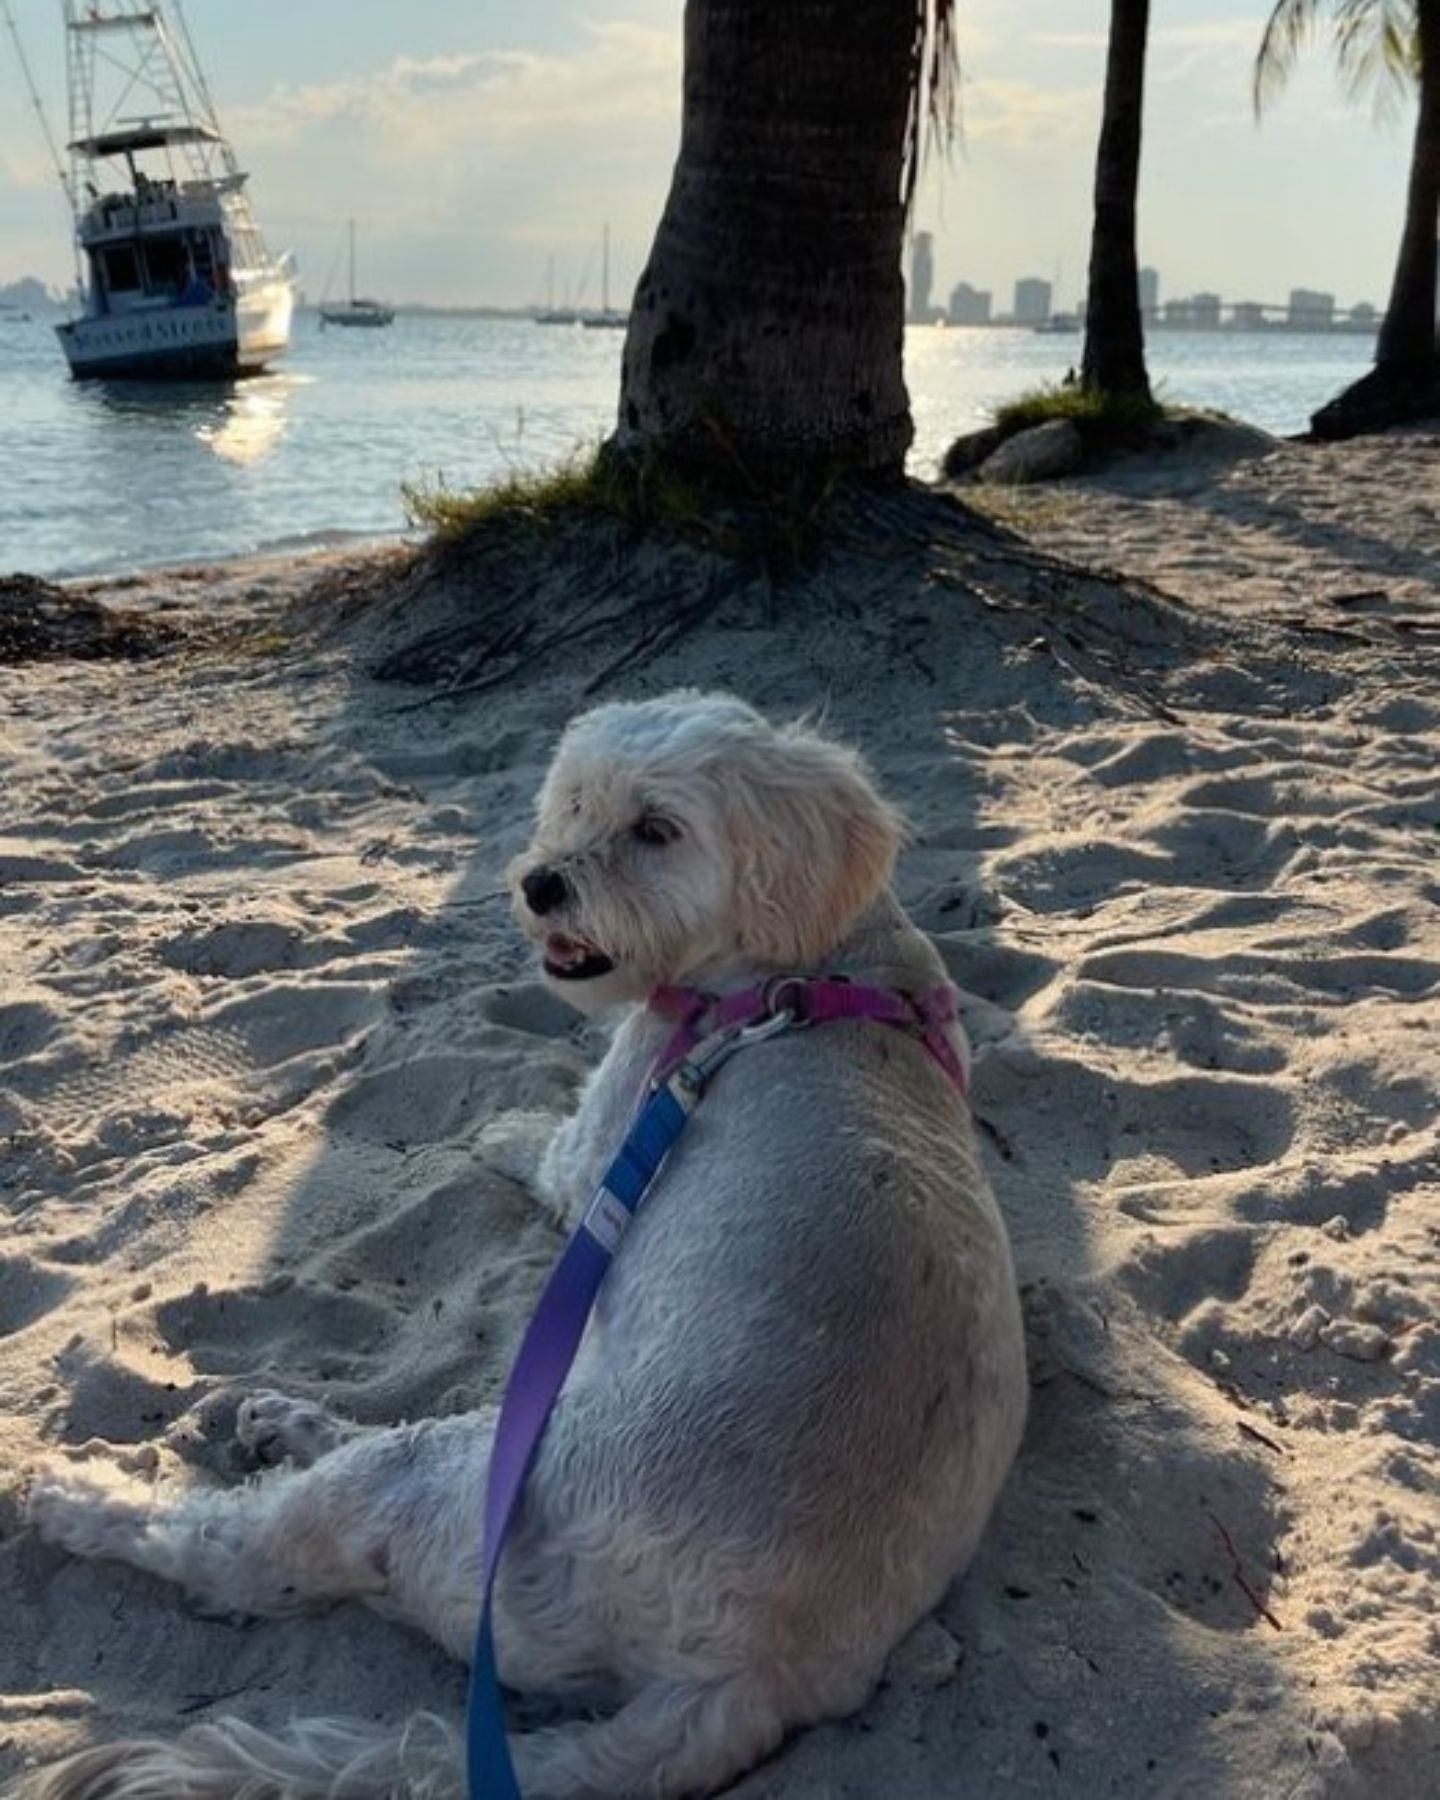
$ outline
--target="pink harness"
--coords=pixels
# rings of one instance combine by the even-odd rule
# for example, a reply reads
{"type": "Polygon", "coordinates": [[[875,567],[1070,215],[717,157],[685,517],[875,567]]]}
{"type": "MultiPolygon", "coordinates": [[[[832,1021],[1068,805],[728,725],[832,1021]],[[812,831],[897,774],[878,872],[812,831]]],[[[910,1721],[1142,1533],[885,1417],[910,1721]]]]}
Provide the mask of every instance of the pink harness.
{"type": "Polygon", "coordinates": [[[660,986],[649,995],[648,1009],[676,1027],[651,1068],[651,1084],[663,1083],[699,1043],[717,1033],[749,1028],[785,1016],[794,1029],[841,1020],[870,1020],[904,1029],[917,1037],[963,1098],[968,1092],[968,1061],[946,1028],[958,1021],[958,997],[952,985],[941,984],[912,993],[852,983],[843,978],[780,976],[760,986],[719,997],[696,989],[660,986]]]}

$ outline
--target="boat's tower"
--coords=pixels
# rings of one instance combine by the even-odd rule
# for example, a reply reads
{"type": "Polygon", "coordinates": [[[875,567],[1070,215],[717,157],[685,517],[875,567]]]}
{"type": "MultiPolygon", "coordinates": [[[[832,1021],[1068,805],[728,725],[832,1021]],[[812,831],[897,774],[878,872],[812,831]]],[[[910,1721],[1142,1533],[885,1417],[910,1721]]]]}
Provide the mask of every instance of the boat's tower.
{"type": "Polygon", "coordinates": [[[141,0],[65,0],[66,52],[71,196],[78,213],[97,197],[102,177],[96,164],[120,155],[135,174],[134,155],[143,150],[164,150],[170,165],[166,173],[174,181],[239,188],[245,179],[223,134],[181,11],[175,6],[173,26],[160,6],[141,0]]]}

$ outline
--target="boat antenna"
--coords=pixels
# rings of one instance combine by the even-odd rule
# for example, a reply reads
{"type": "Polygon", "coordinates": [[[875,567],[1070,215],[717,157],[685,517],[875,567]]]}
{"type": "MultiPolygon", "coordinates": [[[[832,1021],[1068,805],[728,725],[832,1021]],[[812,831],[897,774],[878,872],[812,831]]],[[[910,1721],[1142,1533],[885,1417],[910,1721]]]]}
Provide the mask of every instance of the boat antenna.
{"type": "Polygon", "coordinates": [[[0,12],[14,47],[15,54],[28,90],[30,101],[39,123],[55,172],[72,212],[74,208],[74,199],[69,176],[52,132],[13,14],[9,0],[0,0],[0,12]]]}
{"type": "Polygon", "coordinates": [[[182,0],[173,0],[173,9],[183,46],[188,74],[194,83],[205,108],[207,116],[206,122],[218,132],[219,128],[218,114],[200,61],[196,52],[182,0]]]}

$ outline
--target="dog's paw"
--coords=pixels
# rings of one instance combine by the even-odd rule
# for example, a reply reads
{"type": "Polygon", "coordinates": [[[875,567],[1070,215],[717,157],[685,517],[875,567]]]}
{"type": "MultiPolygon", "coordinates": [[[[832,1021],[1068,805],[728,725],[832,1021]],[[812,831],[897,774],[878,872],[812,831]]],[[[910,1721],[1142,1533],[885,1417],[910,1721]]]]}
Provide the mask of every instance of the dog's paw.
{"type": "Polygon", "coordinates": [[[31,1478],[23,1503],[23,1516],[45,1542],[55,1544],[83,1556],[123,1556],[145,1527],[150,1509],[144,1491],[84,1475],[67,1465],[45,1465],[31,1478]]]}
{"type": "Polygon", "coordinates": [[[546,1151],[563,1121],[559,1114],[540,1110],[514,1110],[502,1114],[484,1127],[475,1141],[475,1152],[486,1166],[532,1190],[537,1188],[540,1170],[546,1151]]]}
{"type": "Polygon", "coordinates": [[[234,1436],[265,1467],[288,1461],[305,1468],[353,1434],[354,1428],[316,1404],[265,1389],[244,1400],[237,1410],[234,1436]]]}

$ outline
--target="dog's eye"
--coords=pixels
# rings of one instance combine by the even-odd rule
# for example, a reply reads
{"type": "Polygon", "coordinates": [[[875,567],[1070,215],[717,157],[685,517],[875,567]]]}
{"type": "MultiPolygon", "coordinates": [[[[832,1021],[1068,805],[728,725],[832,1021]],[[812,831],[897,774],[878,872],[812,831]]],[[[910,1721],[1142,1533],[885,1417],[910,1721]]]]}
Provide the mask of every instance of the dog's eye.
{"type": "Polygon", "coordinates": [[[645,814],[633,825],[631,834],[635,841],[650,847],[664,847],[676,841],[681,834],[679,826],[673,821],[658,814],[645,814]]]}

